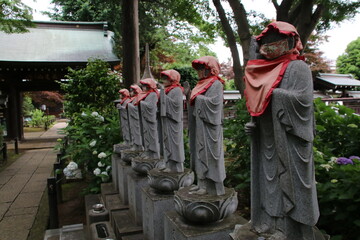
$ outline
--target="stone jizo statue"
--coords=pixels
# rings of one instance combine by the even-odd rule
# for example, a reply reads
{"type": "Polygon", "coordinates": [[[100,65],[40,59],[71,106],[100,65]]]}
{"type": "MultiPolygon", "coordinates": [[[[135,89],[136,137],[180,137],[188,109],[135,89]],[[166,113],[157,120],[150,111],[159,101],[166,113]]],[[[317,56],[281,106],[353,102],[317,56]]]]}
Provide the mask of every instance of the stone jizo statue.
{"type": "Polygon", "coordinates": [[[121,97],[121,101],[117,106],[119,110],[120,119],[121,123],[121,129],[122,135],[124,142],[126,145],[130,145],[131,143],[131,139],[129,123],[127,108],[127,105],[131,100],[130,94],[128,90],[126,89],[121,89],[119,92],[121,97]]]}
{"type": "Polygon", "coordinates": [[[140,105],[141,113],[141,119],[143,127],[144,142],[144,146],[145,152],[141,157],[151,159],[160,159],[160,150],[158,134],[157,115],[157,105],[159,94],[157,88],[157,84],[155,80],[151,78],[148,78],[140,80],[141,86],[142,84],[143,91],[138,97],[137,101],[134,105],[140,105]]]}
{"type": "Polygon", "coordinates": [[[140,123],[140,119],[139,114],[138,107],[133,104],[136,104],[138,100],[138,95],[142,92],[141,88],[137,85],[131,85],[130,90],[130,96],[132,97],[127,106],[128,106],[129,123],[131,136],[132,138],[132,142],[133,146],[132,146],[131,150],[135,151],[139,151],[143,150],[142,139],[140,123]]]}
{"type": "Polygon", "coordinates": [[[161,171],[166,172],[183,172],[184,168],[183,164],[185,159],[184,149],[183,134],[183,89],[181,86],[180,81],[181,75],[175,70],[167,70],[162,72],[161,73],[161,78],[165,87],[165,91],[161,93],[160,102],[161,109],[160,112],[162,118],[163,130],[164,153],[166,161],[166,168],[161,171]]]}
{"type": "Polygon", "coordinates": [[[294,26],[284,22],[273,22],[256,38],[259,48],[261,59],[249,60],[245,72],[245,94],[248,110],[252,117],[252,121],[246,125],[246,130],[252,137],[251,156],[252,166],[251,221],[252,229],[261,234],[266,233],[274,234],[272,239],[283,239],[300,240],[315,239],[313,229],[319,217],[319,213],[316,190],[313,157],[314,122],[313,109],[313,85],[311,72],[300,53],[302,46],[299,35],[294,26]]]}
{"type": "Polygon", "coordinates": [[[222,125],[223,115],[223,85],[224,81],[218,76],[220,71],[220,66],[216,58],[210,56],[206,56],[195,60],[192,63],[193,68],[197,70],[199,79],[198,83],[192,90],[190,98],[189,115],[189,128],[191,161],[194,166],[197,177],[197,186],[190,189],[192,194],[198,194],[223,195],[225,192],[223,181],[225,178],[224,155],[223,150],[223,129],[222,125]]]}

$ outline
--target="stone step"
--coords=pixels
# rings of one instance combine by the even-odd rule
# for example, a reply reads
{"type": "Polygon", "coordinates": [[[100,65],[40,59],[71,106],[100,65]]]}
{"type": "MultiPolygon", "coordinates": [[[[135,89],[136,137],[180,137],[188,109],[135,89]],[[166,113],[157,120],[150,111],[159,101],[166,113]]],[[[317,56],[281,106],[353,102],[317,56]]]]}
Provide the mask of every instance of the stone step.
{"type": "Polygon", "coordinates": [[[93,209],[92,207],[93,205],[101,203],[101,195],[99,194],[88,194],[90,195],[85,195],[85,206],[86,220],[86,224],[89,225],[89,214],[88,214],[91,209],[93,209]]]}
{"type": "Polygon", "coordinates": [[[45,233],[44,240],[86,240],[86,233],[83,224],[74,224],[72,225],[66,225],[61,228],[57,229],[49,229],[45,231],[45,233]]]}
{"type": "Polygon", "coordinates": [[[134,235],[126,236],[122,237],[122,239],[120,240],[143,240],[145,239],[143,235],[144,234],[136,234],[134,235]]]}
{"type": "Polygon", "coordinates": [[[142,226],[137,225],[133,216],[131,215],[129,210],[125,210],[121,211],[117,211],[112,214],[112,215],[113,228],[117,239],[122,239],[125,237],[127,237],[141,234],[142,232],[142,226]]]}
{"type": "Polygon", "coordinates": [[[103,200],[104,200],[106,195],[109,195],[118,194],[118,189],[116,189],[115,184],[114,185],[111,181],[111,183],[102,183],[101,186],[101,195],[103,200]]]}

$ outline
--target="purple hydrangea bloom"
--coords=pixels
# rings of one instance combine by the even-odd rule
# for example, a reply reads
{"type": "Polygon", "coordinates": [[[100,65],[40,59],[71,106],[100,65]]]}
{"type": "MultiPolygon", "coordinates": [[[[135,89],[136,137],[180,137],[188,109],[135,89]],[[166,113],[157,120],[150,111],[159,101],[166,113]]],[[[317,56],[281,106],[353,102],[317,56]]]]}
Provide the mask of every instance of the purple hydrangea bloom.
{"type": "Polygon", "coordinates": [[[352,160],[356,160],[360,161],[360,157],[358,156],[351,156],[348,158],[352,160]]]}
{"type": "Polygon", "coordinates": [[[336,161],[337,164],[342,165],[353,164],[353,161],[351,159],[344,157],[339,157],[336,161]]]}

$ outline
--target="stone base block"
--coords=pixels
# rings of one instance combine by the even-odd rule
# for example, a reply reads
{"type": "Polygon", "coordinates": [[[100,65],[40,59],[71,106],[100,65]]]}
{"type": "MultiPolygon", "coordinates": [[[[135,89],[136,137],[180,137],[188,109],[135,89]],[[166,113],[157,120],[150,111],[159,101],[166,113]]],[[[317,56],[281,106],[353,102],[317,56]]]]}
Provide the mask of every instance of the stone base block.
{"type": "Polygon", "coordinates": [[[101,186],[101,196],[103,201],[105,202],[106,195],[111,195],[118,194],[118,190],[116,189],[115,188],[113,183],[112,182],[110,183],[102,183],[101,186]]]}
{"type": "Polygon", "coordinates": [[[125,211],[120,211],[114,212],[112,216],[114,224],[113,225],[114,230],[116,237],[116,239],[124,239],[124,237],[126,237],[141,234],[142,232],[142,227],[136,224],[132,215],[131,215],[129,210],[123,210],[125,211]]]}
{"type": "Polygon", "coordinates": [[[89,219],[88,223],[89,225],[95,223],[100,222],[109,221],[109,210],[105,208],[100,212],[93,210],[95,209],[90,209],[88,213],[88,219],[89,219]]]}
{"type": "MultiPolygon", "coordinates": [[[[128,210],[129,208],[129,206],[128,205],[124,205],[121,200],[118,194],[114,194],[116,195],[106,195],[105,204],[107,210],[108,208],[110,219],[112,219],[112,217],[113,213],[117,211],[128,210]]],[[[110,220],[110,221],[113,227],[114,223],[110,220]]]]}
{"type": "Polygon", "coordinates": [[[115,190],[118,190],[118,167],[117,169],[118,162],[122,162],[121,157],[117,154],[112,154],[111,161],[111,167],[112,180],[113,186],[115,190]]]}
{"type": "Polygon", "coordinates": [[[118,170],[118,185],[119,195],[122,202],[126,205],[128,205],[128,184],[127,177],[129,173],[133,172],[131,166],[122,161],[120,163],[119,161],[117,166],[118,170]]]}
{"type": "Polygon", "coordinates": [[[143,234],[145,240],[164,240],[164,216],[165,212],[170,211],[174,209],[174,197],[173,193],[167,194],[160,194],[156,193],[154,189],[150,187],[146,187],[142,189],[142,205],[144,210],[143,213],[143,234]]]}
{"type": "Polygon", "coordinates": [[[145,238],[144,239],[143,234],[135,234],[137,235],[126,236],[121,239],[123,240],[144,240],[145,238]]]}
{"type": "Polygon", "coordinates": [[[163,192],[172,192],[182,187],[186,187],[192,185],[194,181],[194,173],[192,170],[185,168],[184,172],[179,173],[175,172],[164,172],[157,168],[155,168],[150,170],[148,175],[150,180],[149,182],[150,186],[158,191],[163,192]]]}
{"type": "Polygon", "coordinates": [[[134,218],[137,225],[142,226],[142,199],[141,189],[146,186],[148,186],[148,177],[139,175],[133,171],[132,172],[128,174],[128,188],[129,206],[129,210],[132,215],[134,218]]]}
{"type": "Polygon", "coordinates": [[[115,234],[109,222],[99,222],[90,225],[90,239],[93,240],[100,240],[115,239],[115,234]]]}
{"type": "Polygon", "coordinates": [[[169,212],[165,213],[164,227],[165,235],[164,239],[181,240],[231,240],[230,233],[234,230],[235,225],[246,220],[234,214],[223,220],[219,222],[202,225],[191,225],[186,222],[184,218],[174,211],[169,212]]]}
{"type": "Polygon", "coordinates": [[[88,227],[90,225],[89,214],[88,214],[91,209],[93,209],[93,205],[101,203],[101,195],[99,194],[90,194],[85,196],[85,212],[87,213],[86,218],[86,223],[88,227]]]}

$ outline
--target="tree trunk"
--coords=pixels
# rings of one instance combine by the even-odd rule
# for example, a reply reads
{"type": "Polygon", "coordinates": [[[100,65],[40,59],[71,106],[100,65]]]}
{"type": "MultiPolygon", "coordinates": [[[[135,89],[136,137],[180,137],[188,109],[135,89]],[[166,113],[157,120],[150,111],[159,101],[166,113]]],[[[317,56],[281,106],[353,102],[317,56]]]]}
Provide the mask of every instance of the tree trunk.
{"type": "Polygon", "coordinates": [[[122,30],[123,61],[123,79],[125,87],[128,88],[133,84],[139,82],[140,78],[140,69],[139,46],[139,33],[138,6],[138,0],[123,0],[122,11],[122,26],[123,26],[122,30]]]}
{"type": "Polygon", "coordinates": [[[244,93],[243,75],[239,54],[236,43],[236,39],[233,31],[226,16],[226,14],[221,4],[220,0],[213,0],[213,3],[219,15],[220,21],[223,29],[226,36],[226,39],[229,45],[231,51],[233,62],[234,80],[236,87],[239,89],[240,93],[244,93]]]}

